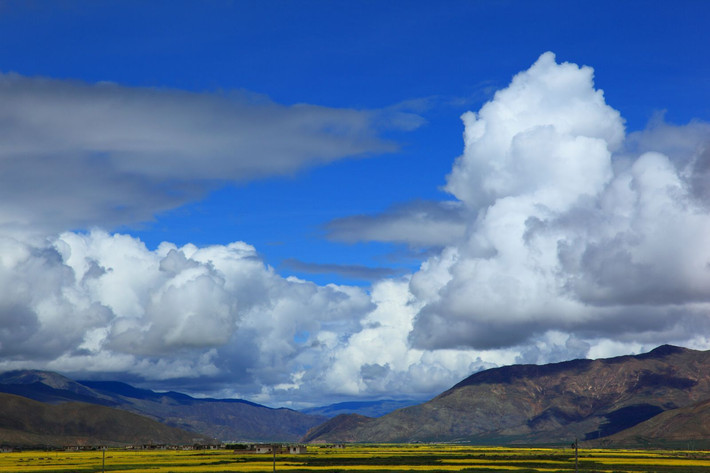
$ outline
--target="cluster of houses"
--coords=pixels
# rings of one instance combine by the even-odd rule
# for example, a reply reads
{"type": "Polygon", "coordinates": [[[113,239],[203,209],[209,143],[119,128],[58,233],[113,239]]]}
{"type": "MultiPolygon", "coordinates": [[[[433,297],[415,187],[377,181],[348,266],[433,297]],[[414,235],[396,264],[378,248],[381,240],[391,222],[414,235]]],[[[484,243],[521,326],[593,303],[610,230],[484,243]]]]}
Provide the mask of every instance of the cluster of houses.
{"type": "MultiPolygon", "coordinates": [[[[149,444],[135,445],[124,446],[124,449],[129,450],[204,450],[231,449],[237,454],[299,454],[303,454],[307,453],[307,448],[305,445],[291,444],[202,444],[196,443],[192,445],[149,444]]],[[[66,451],[76,451],[101,450],[105,448],[101,446],[77,445],[64,447],[66,451]]]]}
{"type": "Polygon", "coordinates": [[[240,448],[234,448],[234,452],[240,454],[303,454],[307,453],[307,448],[305,445],[289,444],[249,444],[245,445],[234,446],[240,448]]]}
{"type": "MultiPolygon", "coordinates": [[[[122,448],[129,450],[205,450],[232,449],[236,453],[241,454],[250,453],[259,454],[296,455],[308,452],[306,445],[258,443],[248,444],[204,444],[196,443],[192,445],[182,445],[154,444],[135,445],[128,445],[122,448]]],[[[102,450],[104,447],[93,445],[72,445],[64,448],[64,450],[75,452],[89,450],[102,450]]]]}
{"type": "MultiPolygon", "coordinates": [[[[291,455],[306,454],[308,450],[306,445],[294,444],[207,444],[196,443],[192,445],[147,444],[137,445],[131,445],[122,447],[127,450],[202,450],[229,449],[233,450],[235,454],[258,454],[291,455]]],[[[107,448],[104,446],[90,445],[73,445],[58,449],[49,447],[44,449],[49,450],[80,451],[101,450],[107,448]]],[[[0,446],[0,453],[10,453],[19,449],[7,446],[0,446]]],[[[337,444],[328,446],[331,448],[344,448],[344,444],[337,444]]]]}

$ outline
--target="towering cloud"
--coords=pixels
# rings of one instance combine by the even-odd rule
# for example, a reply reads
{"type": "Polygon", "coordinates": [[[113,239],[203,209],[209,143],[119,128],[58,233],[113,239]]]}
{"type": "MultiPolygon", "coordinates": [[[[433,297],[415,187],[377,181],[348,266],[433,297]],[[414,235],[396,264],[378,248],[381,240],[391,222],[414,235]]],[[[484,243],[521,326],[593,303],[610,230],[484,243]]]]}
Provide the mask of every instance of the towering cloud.
{"type": "Polygon", "coordinates": [[[593,88],[592,69],[567,63],[557,64],[552,53],[546,53],[528,70],[520,74],[477,113],[463,115],[465,148],[447,179],[446,188],[470,210],[466,236],[427,263],[412,279],[412,292],[428,301],[418,314],[410,339],[415,346],[430,349],[449,347],[496,348],[524,345],[549,332],[572,333],[583,338],[654,343],[696,340],[707,343],[699,334],[709,333],[710,251],[705,236],[710,229],[710,219],[702,183],[707,161],[708,125],[694,124],[682,129],[662,125],[642,133],[626,144],[621,116],[605,103],[602,92],[593,88]]]}

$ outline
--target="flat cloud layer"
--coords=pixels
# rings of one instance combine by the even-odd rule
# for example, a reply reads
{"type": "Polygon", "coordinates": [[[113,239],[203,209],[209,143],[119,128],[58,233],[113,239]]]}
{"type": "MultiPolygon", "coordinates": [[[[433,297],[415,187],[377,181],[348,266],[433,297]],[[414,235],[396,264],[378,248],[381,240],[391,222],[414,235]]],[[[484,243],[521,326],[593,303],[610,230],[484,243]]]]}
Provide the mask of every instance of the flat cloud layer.
{"type": "MultiPolygon", "coordinates": [[[[436,249],[415,274],[378,280],[369,288],[317,284],[280,276],[260,259],[255,248],[243,242],[201,248],[164,243],[152,251],[134,237],[95,229],[84,233],[64,230],[90,224],[105,226],[144,219],[204,192],[214,180],[236,180],[283,172],[356,154],[392,149],[377,137],[368,113],[306,106],[289,107],[237,98],[3,76],[0,175],[0,224],[0,368],[39,367],[74,373],[159,382],[171,388],[200,384],[206,394],[243,397],[272,404],[301,403],[338,396],[430,396],[478,369],[515,362],[544,362],[636,352],[667,342],[710,349],[710,249],[705,240],[710,233],[708,124],[669,125],[658,119],[646,130],[626,136],[623,119],[594,87],[592,68],[557,62],[547,52],[478,111],[464,114],[464,149],[447,178],[446,189],[455,200],[442,204],[419,202],[397,206],[384,215],[341,218],[328,227],[334,239],[394,241],[436,249]],[[27,229],[47,232],[45,239],[27,238],[27,229]],[[107,112],[96,111],[88,103],[101,103],[107,112]]],[[[316,271],[344,269],[334,267],[312,267],[316,271]]]]}
{"type": "Polygon", "coordinates": [[[54,231],[100,225],[109,226],[146,220],[157,213],[202,196],[208,190],[227,181],[242,181],[258,177],[288,174],[303,168],[352,156],[395,150],[397,146],[378,137],[379,129],[390,127],[412,128],[418,125],[418,117],[399,111],[363,111],[329,108],[303,104],[285,106],[274,103],[264,97],[242,92],[223,94],[200,94],[171,90],[125,87],[110,83],[88,84],[82,82],[26,77],[11,73],[0,75],[0,200],[13,203],[0,209],[0,228],[21,228],[33,230],[40,226],[54,231]]]}

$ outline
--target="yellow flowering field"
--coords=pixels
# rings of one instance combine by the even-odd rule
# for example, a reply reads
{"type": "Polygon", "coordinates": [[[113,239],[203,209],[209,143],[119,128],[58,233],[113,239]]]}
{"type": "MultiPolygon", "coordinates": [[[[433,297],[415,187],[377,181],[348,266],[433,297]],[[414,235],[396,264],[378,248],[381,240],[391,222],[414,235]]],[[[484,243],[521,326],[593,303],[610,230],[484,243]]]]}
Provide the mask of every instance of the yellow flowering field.
{"type": "MultiPolygon", "coordinates": [[[[266,472],[279,471],[302,472],[387,472],[426,471],[483,473],[488,472],[570,472],[575,470],[574,450],[570,448],[523,448],[417,444],[413,445],[347,445],[340,449],[330,446],[308,446],[308,453],[295,455],[277,454],[275,460],[272,454],[254,454],[230,450],[149,450],[141,451],[110,449],[106,451],[66,452],[33,451],[0,453],[0,472],[33,473],[85,473],[94,472],[131,473],[266,472]]],[[[691,473],[710,472],[710,451],[675,451],[579,449],[579,472],[628,473],[636,472],[691,473]]]]}

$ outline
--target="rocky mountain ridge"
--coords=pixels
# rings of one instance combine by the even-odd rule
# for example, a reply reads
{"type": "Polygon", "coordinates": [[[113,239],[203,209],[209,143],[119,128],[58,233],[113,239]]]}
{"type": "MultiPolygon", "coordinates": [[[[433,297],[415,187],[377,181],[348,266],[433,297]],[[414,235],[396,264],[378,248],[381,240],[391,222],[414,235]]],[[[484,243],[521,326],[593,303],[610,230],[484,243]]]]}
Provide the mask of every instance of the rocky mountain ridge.
{"type": "Polygon", "coordinates": [[[440,441],[461,441],[485,444],[528,444],[565,443],[576,438],[590,440],[607,438],[640,424],[663,413],[685,408],[710,398],[710,351],[699,351],[666,345],[645,354],[594,360],[575,360],[545,365],[516,365],[486,370],[472,375],[426,403],[401,409],[376,419],[338,417],[310,431],[302,440],[310,442],[339,441],[384,442],[440,441]]]}

